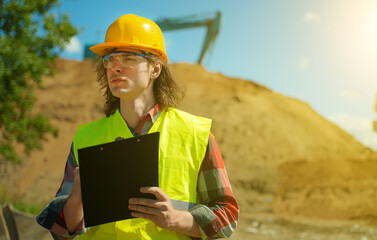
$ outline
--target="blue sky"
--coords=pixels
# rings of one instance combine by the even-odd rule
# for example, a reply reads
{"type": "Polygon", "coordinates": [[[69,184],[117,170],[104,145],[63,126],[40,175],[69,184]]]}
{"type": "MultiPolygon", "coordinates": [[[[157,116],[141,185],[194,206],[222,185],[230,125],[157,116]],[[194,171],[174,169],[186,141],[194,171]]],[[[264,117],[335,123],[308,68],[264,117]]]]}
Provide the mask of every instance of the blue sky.
{"type": "MultiPolygon", "coordinates": [[[[189,15],[221,11],[223,19],[218,37],[212,50],[205,58],[203,64],[209,71],[222,73],[231,77],[237,77],[254,81],[280,93],[309,103],[314,110],[343,128],[367,146],[377,149],[377,134],[372,129],[372,121],[377,119],[377,114],[374,109],[377,90],[377,1],[371,0],[216,0],[194,0],[186,1],[172,0],[160,1],[146,0],[142,1],[114,0],[61,0],[61,6],[53,10],[58,13],[67,12],[72,23],[81,29],[80,33],[73,39],[61,56],[65,58],[82,60],[84,44],[103,42],[108,26],[121,15],[131,13],[155,20],[165,17],[181,17],[189,15]]],[[[199,56],[206,30],[201,28],[165,32],[165,38],[169,62],[190,62],[195,63],[199,56]]]]}

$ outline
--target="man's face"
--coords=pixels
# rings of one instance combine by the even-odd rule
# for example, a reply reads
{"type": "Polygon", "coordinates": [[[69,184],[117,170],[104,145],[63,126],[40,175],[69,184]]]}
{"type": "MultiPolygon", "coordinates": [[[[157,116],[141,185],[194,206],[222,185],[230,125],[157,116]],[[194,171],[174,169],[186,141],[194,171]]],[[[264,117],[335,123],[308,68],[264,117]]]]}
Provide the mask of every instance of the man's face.
{"type": "Polygon", "coordinates": [[[127,100],[131,100],[136,98],[144,94],[150,94],[150,91],[145,91],[152,88],[152,84],[151,75],[153,68],[146,58],[142,56],[131,53],[123,52],[114,52],[107,55],[104,59],[104,66],[106,67],[107,71],[108,84],[113,95],[122,99],[127,100]]]}

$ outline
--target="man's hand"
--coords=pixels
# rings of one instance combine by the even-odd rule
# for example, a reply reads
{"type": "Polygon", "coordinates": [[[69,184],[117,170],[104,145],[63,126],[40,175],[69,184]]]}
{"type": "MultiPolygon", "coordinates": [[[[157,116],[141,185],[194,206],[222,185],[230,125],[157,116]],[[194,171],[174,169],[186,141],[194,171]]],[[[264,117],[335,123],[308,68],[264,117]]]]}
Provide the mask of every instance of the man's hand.
{"type": "Polygon", "coordinates": [[[171,229],[177,225],[177,221],[179,216],[178,210],[174,209],[171,202],[169,197],[158,187],[142,187],[139,192],[145,193],[149,193],[155,195],[157,199],[155,200],[144,198],[131,198],[129,201],[129,209],[133,211],[131,215],[135,217],[145,218],[154,222],[158,226],[162,228],[171,229]]]}
{"type": "Polygon", "coordinates": [[[129,201],[129,209],[134,212],[131,213],[132,216],[147,219],[152,221],[159,227],[172,230],[191,236],[200,237],[199,228],[192,215],[188,211],[180,210],[176,210],[173,206],[167,194],[163,192],[160,188],[156,187],[142,187],[139,192],[153,194],[158,198],[156,200],[144,198],[131,198],[129,201]]]}

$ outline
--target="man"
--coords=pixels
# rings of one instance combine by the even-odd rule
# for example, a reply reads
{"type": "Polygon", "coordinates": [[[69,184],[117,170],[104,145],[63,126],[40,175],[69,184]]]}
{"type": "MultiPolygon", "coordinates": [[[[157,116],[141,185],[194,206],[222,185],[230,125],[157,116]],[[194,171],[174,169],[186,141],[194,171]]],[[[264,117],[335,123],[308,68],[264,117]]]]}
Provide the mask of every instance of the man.
{"type": "Polygon", "coordinates": [[[104,43],[93,46],[91,50],[101,57],[101,62],[97,65],[98,81],[105,90],[106,103],[104,108],[107,117],[80,127],[75,136],[67,162],[63,181],[55,199],[37,216],[37,222],[51,231],[55,239],[69,239],[78,235],[80,239],[183,239],[198,238],[207,239],[229,237],[235,230],[238,218],[238,205],[232,193],[221,155],[214,139],[210,132],[211,120],[195,116],[173,108],[183,98],[183,87],[173,79],[167,66],[168,59],[165,50],[164,38],[158,26],[151,20],[130,14],[126,14],[117,19],[108,29],[104,43]],[[155,195],[156,200],[141,198],[131,198],[128,204],[134,218],[110,223],[88,228],[84,226],[77,149],[109,142],[119,137],[127,138],[159,131],[160,133],[159,166],[159,187],[141,187],[140,192],[155,195]]]}

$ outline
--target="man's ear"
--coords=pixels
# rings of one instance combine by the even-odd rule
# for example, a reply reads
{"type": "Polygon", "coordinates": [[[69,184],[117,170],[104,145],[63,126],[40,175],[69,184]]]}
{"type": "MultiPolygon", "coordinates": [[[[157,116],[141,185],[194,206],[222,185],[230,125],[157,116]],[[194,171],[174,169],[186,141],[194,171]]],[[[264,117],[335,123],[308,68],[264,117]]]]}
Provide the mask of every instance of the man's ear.
{"type": "Polygon", "coordinates": [[[157,78],[158,78],[159,74],[160,75],[162,68],[162,64],[161,62],[157,62],[153,64],[152,69],[151,77],[153,80],[157,78]]]}

